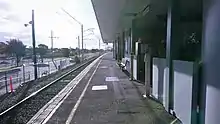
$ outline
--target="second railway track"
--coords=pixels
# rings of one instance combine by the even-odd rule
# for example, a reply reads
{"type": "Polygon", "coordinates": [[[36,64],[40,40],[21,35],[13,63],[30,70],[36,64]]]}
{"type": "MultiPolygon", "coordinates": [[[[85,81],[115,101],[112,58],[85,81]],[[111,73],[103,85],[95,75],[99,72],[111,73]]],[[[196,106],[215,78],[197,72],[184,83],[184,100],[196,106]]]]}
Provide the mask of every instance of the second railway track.
{"type": "Polygon", "coordinates": [[[46,85],[38,90],[34,92],[30,95],[17,103],[11,107],[0,113],[0,124],[24,124],[28,122],[38,111],[39,110],[57,94],[73,79],[88,65],[93,61],[94,61],[96,57],[77,67],[58,78],[46,85]]]}

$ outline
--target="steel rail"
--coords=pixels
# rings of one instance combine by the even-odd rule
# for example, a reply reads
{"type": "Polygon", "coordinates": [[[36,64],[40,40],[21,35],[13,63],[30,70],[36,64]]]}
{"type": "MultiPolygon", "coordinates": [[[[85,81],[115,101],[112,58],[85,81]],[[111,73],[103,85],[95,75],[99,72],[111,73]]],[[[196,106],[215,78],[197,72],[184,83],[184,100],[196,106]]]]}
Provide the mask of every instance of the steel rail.
{"type": "Polygon", "coordinates": [[[97,57],[92,57],[94,58],[90,58],[92,59],[75,68],[66,73],[53,81],[43,87],[38,90],[34,92],[30,95],[20,101],[14,105],[0,113],[0,117],[9,112],[23,103],[32,98],[39,93],[45,90],[51,86],[52,85],[56,83],[66,77],[70,74],[84,66],[89,63],[95,60],[97,57]]]}

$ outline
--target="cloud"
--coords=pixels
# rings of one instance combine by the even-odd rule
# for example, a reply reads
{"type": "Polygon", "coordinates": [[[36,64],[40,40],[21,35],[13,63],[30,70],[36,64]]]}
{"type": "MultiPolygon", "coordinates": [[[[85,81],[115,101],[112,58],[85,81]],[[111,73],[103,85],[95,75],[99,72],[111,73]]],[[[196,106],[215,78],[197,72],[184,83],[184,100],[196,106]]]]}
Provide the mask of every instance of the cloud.
{"type": "Polygon", "coordinates": [[[3,0],[1,1],[0,2],[0,9],[3,10],[7,11],[10,10],[10,5],[11,4],[7,3],[8,2],[3,0]]]}
{"type": "Polygon", "coordinates": [[[0,42],[4,42],[8,40],[9,38],[6,36],[10,36],[10,33],[2,32],[0,32],[0,42]]]}
{"type": "MultiPolygon", "coordinates": [[[[23,41],[24,44],[31,46],[32,44],[31,31],[31,27],[24,27],[24,24],[31,20],[31,11],[34,7],[35,11],[35,27],[36,39],[37,45],[41,43],[50,46],[50,41],[49,36],[52,29],[54,33],[54,36],[59,37],[59,39],[54,39],[54,47],[70,47],[74,48],[78,46],[78,42],[76,37],[81,35],[81,29],[79,24],[78,24],[72,19],[60,10],[61,7],[65,8],[68,12],[84,24],[84,29],[95,28],[94,33],[100,37],[100,34],[94,12],[90,0],[1,0],[0,3],[0,41],[4,41],[10,38],[17,38],[23,41]],[[61,12],[61,15],[58,15],[57,12],[61,12]]],[[[85,41],[87,48],[98,47],[97,41],[85,41]]]]}
{"type": "Polygon", "coordinates": [[[16,22],[20,21],[18,17],[16,16],[18,15],[12,14],[8,13],[10,14],[7,15],[0,18],[7,20],[8,21],[16,22]]]}

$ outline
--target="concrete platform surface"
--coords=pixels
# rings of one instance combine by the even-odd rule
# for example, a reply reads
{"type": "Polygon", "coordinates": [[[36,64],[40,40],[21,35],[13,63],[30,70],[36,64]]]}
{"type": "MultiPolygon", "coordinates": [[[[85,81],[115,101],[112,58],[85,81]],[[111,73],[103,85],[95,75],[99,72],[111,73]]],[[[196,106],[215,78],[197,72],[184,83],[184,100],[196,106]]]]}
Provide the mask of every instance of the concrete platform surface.
{"type": "Polygon", "coordinates": [[[42,123],[53,124],[170,124],[175,118],[165,111],[162,105],[153,100],[147,98],[143,98],[144,90],[144,85],[134,82],[129,81],[129,79],[120,69],[116,64],[116,61],[112,58],[112,53],[108,53],[98,60],[83,77],[69,95],[63,102],[55,112],[45,121],[42,123]]]}

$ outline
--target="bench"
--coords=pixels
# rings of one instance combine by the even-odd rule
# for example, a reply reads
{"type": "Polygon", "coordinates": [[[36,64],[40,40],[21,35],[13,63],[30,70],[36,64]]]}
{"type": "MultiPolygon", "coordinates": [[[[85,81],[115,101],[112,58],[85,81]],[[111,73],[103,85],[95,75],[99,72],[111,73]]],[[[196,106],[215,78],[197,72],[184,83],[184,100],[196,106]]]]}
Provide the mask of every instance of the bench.
{"type": "Polygon", "coordinates": [[[126,65],[127,67],[128,61],[124,58],[123,58],[120,64],[120,66],[122,70],[126,70],[126,65]]]}
{"type": "Polygon", "coordinates": [[[41,75],[44,76],[48,75],[50,73],[48,71],[44,71],[41,75]]]}

